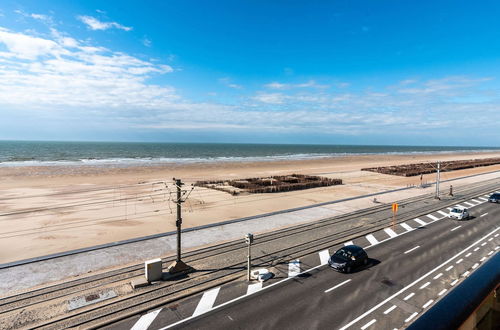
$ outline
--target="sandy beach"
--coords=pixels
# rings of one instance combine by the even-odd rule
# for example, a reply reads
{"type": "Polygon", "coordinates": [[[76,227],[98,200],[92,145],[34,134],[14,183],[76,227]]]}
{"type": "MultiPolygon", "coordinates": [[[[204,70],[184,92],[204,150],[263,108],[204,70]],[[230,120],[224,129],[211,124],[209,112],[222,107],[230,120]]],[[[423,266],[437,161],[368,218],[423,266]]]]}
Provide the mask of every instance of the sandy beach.
{"type": "MultiPolygon", "coordinates": [[[[117,167],[103,166],[76,166],[0,167],[0,220],[2,224],[0,231],[0,263],[8,262],[137,237],[175,230],[175,210],[172,178],[180,178],[186,183],[185,190],[191,190],[191,184],[198,180],[250,178],[297,173],[343,179],[343,185],[272,194],[252,194],[233,196],[227,193],[198,187],[192,190],[183,206],[183,227],[187,228],[296,207],[420,184],[420,177],[399,177],[363,171],[360,168],[425,162],[500,157],[500,152],[347,156],[321,159],[288,161],[207,163],[203,164],[117,167]]],[[[496,165],[442,173],[441,180],[500,170],[500,165],[496,165]]],[[[423,176],[423,182],[435,182],[435,173],[423,176]]],[[[422,194],[423,190],[415,189],[413,195],[422,194]]]]}

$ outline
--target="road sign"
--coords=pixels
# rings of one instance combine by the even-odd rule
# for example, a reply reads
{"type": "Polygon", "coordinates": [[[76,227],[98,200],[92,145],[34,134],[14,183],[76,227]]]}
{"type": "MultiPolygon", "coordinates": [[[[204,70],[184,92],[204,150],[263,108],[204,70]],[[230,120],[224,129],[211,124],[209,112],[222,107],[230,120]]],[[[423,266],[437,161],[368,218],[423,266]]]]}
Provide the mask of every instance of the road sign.
{"type": "Polygon", "coordinates": [[[398,209],[398,205],[397,203],[393,203],[392,206],[392,211],[393,213],[397,213],[398,209]]]}

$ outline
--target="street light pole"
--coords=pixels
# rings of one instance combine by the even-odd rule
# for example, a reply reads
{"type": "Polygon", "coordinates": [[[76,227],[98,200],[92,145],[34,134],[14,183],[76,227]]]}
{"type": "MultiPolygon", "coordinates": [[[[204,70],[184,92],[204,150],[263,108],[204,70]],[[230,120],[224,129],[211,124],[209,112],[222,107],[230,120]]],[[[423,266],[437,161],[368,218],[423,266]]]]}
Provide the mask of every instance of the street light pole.
{"type": "Polygon", "coordinates": [[[435,197],[436,199],[440,199],[439,195],[440,193],[440,186],[439,188],[440,182],[440,163],[438,160],[437,164],[436,181],[436,192],[435,197]]]}

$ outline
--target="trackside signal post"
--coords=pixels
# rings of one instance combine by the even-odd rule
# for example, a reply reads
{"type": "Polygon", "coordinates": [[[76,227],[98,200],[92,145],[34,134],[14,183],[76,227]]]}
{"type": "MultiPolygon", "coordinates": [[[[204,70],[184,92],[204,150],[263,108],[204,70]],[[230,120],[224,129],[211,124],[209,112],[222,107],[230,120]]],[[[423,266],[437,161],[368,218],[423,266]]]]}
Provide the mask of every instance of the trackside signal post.
{"type": "Polygon", "coordinates": [[[245,241],[248,247],[247,260],[247,281],[250,281],[251,279],[251,245],[253,244],[253,240],[254,240],[253,234],[249,233],[245,235],[245,241]]]}

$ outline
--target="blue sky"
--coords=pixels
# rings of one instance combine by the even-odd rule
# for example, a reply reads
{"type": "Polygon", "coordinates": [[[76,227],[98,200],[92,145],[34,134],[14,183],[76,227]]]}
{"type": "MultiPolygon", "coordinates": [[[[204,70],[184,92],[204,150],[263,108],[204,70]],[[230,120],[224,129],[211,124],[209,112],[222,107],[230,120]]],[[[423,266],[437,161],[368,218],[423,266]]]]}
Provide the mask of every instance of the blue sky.
{"type": "Polygon", "coordinates": [[[471,145],[500,146],[500,86],[498,81],[500,70],[500,2],[490,1],[184,1],[4,1],[0,5],[0,139],[208,142],[370,144],[443,145],[471,145]]]}

